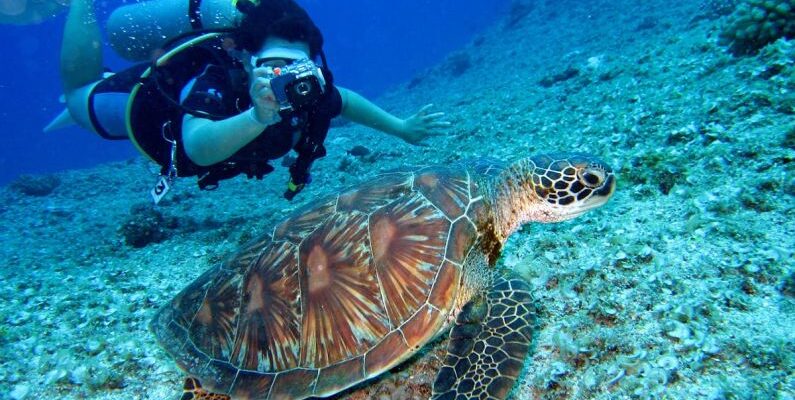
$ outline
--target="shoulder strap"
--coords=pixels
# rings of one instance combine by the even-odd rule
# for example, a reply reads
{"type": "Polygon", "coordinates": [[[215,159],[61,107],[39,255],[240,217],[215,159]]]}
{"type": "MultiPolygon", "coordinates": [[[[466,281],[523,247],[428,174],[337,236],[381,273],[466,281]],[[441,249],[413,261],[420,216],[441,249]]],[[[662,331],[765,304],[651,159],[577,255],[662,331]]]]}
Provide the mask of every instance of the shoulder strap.
{"type": "Polygon", "coordinates": [[[202,0],[189,0],[189,4],[188,15],[191,26],[194,30],[202,30],[203,26],[201,18],[201,10],[200,8],[202,0]]]}
{"type": "MultiPolygon", "coordinates": [[[[184,69],[179,66],[174,66],[170,59],[191,50],[196,53],[201,53],[202,61],[189,63],[191,68],[203,68],[209,63],[214,63],[222,67],[228,74],[232,87],[238,87],[235,85],[245,85],[245,71],[239,66],[239,62],[234,59],[221,47],[220,43],[222,32],[207,33],[179,44],[162,56],[154,61],[150,67],[151,79],[166,100],[173,106],[180,109],[184,113],[207,119],[222,119],[227,117],[188,108],[182,105],[177,97],[173,95],[173,90],[167,90],[163,88],[164,77],[171,70],[176,69],[181,73],[184,69]]],[[[173,40],[168,43],[174,44],[173,40]]]]}

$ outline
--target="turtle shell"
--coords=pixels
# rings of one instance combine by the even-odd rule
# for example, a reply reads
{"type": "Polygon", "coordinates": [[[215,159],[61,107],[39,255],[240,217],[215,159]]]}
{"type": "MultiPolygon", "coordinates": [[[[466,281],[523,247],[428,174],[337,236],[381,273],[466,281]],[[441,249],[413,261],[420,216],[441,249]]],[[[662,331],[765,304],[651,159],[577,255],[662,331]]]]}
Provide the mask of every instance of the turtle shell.
{"type": "Polygon", "coordinates": [[[383,372],[409,357],[446,327],[460,287],[463,261],[477,239],[477,219],[483,212],[483,200],[476,195],[478,166],[462,167],[427,167],[411,172],[387,173],[313,206],[298,210],[269,234],[244,246],[230,259],[201,276],[158,313],[151,326],[164,347],[182,368],[200,379],[205,387],[244,399],[273,399],[327,396],[383,372]]]}

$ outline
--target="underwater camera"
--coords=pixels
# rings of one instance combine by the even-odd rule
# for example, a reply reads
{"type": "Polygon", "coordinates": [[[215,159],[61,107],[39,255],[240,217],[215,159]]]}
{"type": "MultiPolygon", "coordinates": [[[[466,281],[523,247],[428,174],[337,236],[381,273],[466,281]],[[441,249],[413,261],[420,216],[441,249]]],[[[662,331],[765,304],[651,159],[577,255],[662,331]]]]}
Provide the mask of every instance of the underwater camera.
{"type": "Polygon", "coordinates": [[[321,69],[314,64],[310,59],[302,59],[283,67],[273,69],[270,76],[271,80],[270,83],[276,99],[280,106],[280,111],[290,111],[303,109],[315,103],[324,94],[326,83],[321,69]]]}

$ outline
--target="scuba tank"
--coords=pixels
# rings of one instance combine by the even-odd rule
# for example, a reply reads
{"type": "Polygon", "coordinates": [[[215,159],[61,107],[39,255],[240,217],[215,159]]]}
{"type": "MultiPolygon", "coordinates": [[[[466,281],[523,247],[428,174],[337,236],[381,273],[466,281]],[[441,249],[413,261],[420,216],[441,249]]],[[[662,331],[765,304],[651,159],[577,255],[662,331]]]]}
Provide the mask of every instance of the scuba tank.
{"type": "Polygon", "coordinates": [[[123,6],[114,10],[108,19],[107,28],[110,44],[116,53],[131,61],[148,61],[160,55],[155,53],[166,40],[194,30],[230,28],[236,26],[242,16],[235,1],[225,0],[149,0],[123,6]]]}

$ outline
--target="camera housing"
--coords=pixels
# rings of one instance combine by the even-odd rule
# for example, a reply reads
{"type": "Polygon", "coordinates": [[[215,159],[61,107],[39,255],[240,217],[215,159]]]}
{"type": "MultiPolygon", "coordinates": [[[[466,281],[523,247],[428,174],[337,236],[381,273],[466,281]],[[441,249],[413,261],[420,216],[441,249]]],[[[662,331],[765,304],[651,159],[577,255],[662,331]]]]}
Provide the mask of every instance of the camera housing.
{"type": "Polygon", "coordinates": [[[306,58],[294,62],[283,67],[273,68],[270,74],[270,84],[280,108],[280,112],[299,110],[310,107],[325,93],[326,87],[326,82],[321,69],[317,66],[310,59],[306,58]]]}

